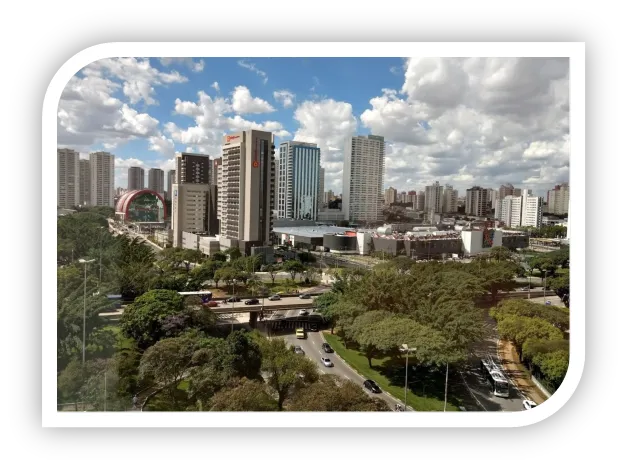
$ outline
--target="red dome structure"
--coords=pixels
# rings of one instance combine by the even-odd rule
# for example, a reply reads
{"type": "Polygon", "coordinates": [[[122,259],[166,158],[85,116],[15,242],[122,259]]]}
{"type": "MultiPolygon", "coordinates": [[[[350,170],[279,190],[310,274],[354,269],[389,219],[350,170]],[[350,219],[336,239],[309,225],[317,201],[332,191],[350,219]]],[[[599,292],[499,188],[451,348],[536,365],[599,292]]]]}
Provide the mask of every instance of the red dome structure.
{"type": "Polygon", "coordinates": [[[116,203],[115,212],[123,215],[125,221],[140,222],[151,222],[156,223],[163,222],[167,216],[167,210],[165,202],[162,196],[157,192],[147,189],[129,191],[123,194],[116,203]]]}

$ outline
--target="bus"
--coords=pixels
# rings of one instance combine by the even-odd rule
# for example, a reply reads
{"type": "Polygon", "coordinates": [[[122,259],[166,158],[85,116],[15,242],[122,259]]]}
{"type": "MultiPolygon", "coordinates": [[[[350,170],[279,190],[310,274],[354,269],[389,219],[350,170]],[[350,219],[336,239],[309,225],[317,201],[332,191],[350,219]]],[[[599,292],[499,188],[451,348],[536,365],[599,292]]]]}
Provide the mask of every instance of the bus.
{"type": "Polygon", "coordinates": [[[481,368],[483,377],[491,384],[491,393],[498,397],[509,397],[509,383],[507,379],[491,357],[481,360],[481,368]]]}

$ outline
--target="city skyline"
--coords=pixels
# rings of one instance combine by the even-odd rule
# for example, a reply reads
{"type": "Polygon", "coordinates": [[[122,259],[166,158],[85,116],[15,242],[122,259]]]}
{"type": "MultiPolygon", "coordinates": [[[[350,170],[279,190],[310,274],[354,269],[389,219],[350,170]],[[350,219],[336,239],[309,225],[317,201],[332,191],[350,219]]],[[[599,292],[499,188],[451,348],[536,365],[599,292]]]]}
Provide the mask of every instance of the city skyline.
{"type": "Polygon", "coordinates": [[[126,58],[100,60],[85,67],[66,86],[58,108],[58,146],[76,149],[84,159],[89,152],[104,150],[116,155],[115,187],[126,187],[128,167],[172,169],[176,150],[205,153],[214,158],[221,156],[221,139],[224,134],[252,128],[273,132],[277,146],[283,141],[300,140],[317,144],[321,149],[321,164],[325,171],[325,187],[341,194],[344,143],[348,137],[371,134],[384,136],[386,145],[384,185],[407,191],[434,183],[451,184],[462,193],[474,185],[495,188],[506,182],[530,188],[535,193],[544,193],[560,182],[569,182],[569,102],[568,59],[477,59],[403,58],[316,59],[250,59],[224,58],[216,59],[126,58]]]}

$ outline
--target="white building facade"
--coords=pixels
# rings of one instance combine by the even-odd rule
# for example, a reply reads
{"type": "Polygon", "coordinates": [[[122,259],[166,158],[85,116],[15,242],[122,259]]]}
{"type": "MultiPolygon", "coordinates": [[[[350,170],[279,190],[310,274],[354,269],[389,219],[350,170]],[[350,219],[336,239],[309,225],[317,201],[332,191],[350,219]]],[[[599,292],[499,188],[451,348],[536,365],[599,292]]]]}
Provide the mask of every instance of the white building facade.
{"type": "Polygon", "coordinates": [[[69,209],[75,206],[79,205],[80,196],[79,185],[80,170],[79,157],[79,152],[67,148],[65,149],[57,149],[57,207],[62,208],[69,209]]]}
{"type": "Polygon", "coordinates": [[[103,206],[114,207],[114,197],[115,193],[114,186],[114,178],[115,156],[107,152],[95,152],[90,154],[90,178],[91,188],[90,193],[91,201],[90,206],[103,206]]]}

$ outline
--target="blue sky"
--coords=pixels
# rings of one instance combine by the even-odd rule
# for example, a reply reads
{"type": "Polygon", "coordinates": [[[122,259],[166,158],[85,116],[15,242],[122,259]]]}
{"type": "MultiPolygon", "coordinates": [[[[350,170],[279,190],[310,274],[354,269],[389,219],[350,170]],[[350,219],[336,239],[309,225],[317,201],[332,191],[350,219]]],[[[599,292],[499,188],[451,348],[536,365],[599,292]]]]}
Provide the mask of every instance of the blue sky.
{"type": "Polygon", "coordinates": [[[89,151],[105,149],[116,155],[116,186],[125,187],[128,166],[172,168],[175,151],[196,151],[219,157],[222,134],[254,127],[272,131],[277,141],[296,139],[318,143],[326,173],[325,187],[341,193],[342,143],[350,135],[378,134],[386,138],[386,171],[384,185],[403,190],[420,190],[435,181],[451,184],[462,192],[474,184],[492,188],[508,182],[541,194],[554,184],[568,181],[569,154],[568,97],[568,60],[559,59],[325,58],[108,58],[88,65],[69,81],[58,106],[58,146],[78,149],[85,157],[89,151]]]}

